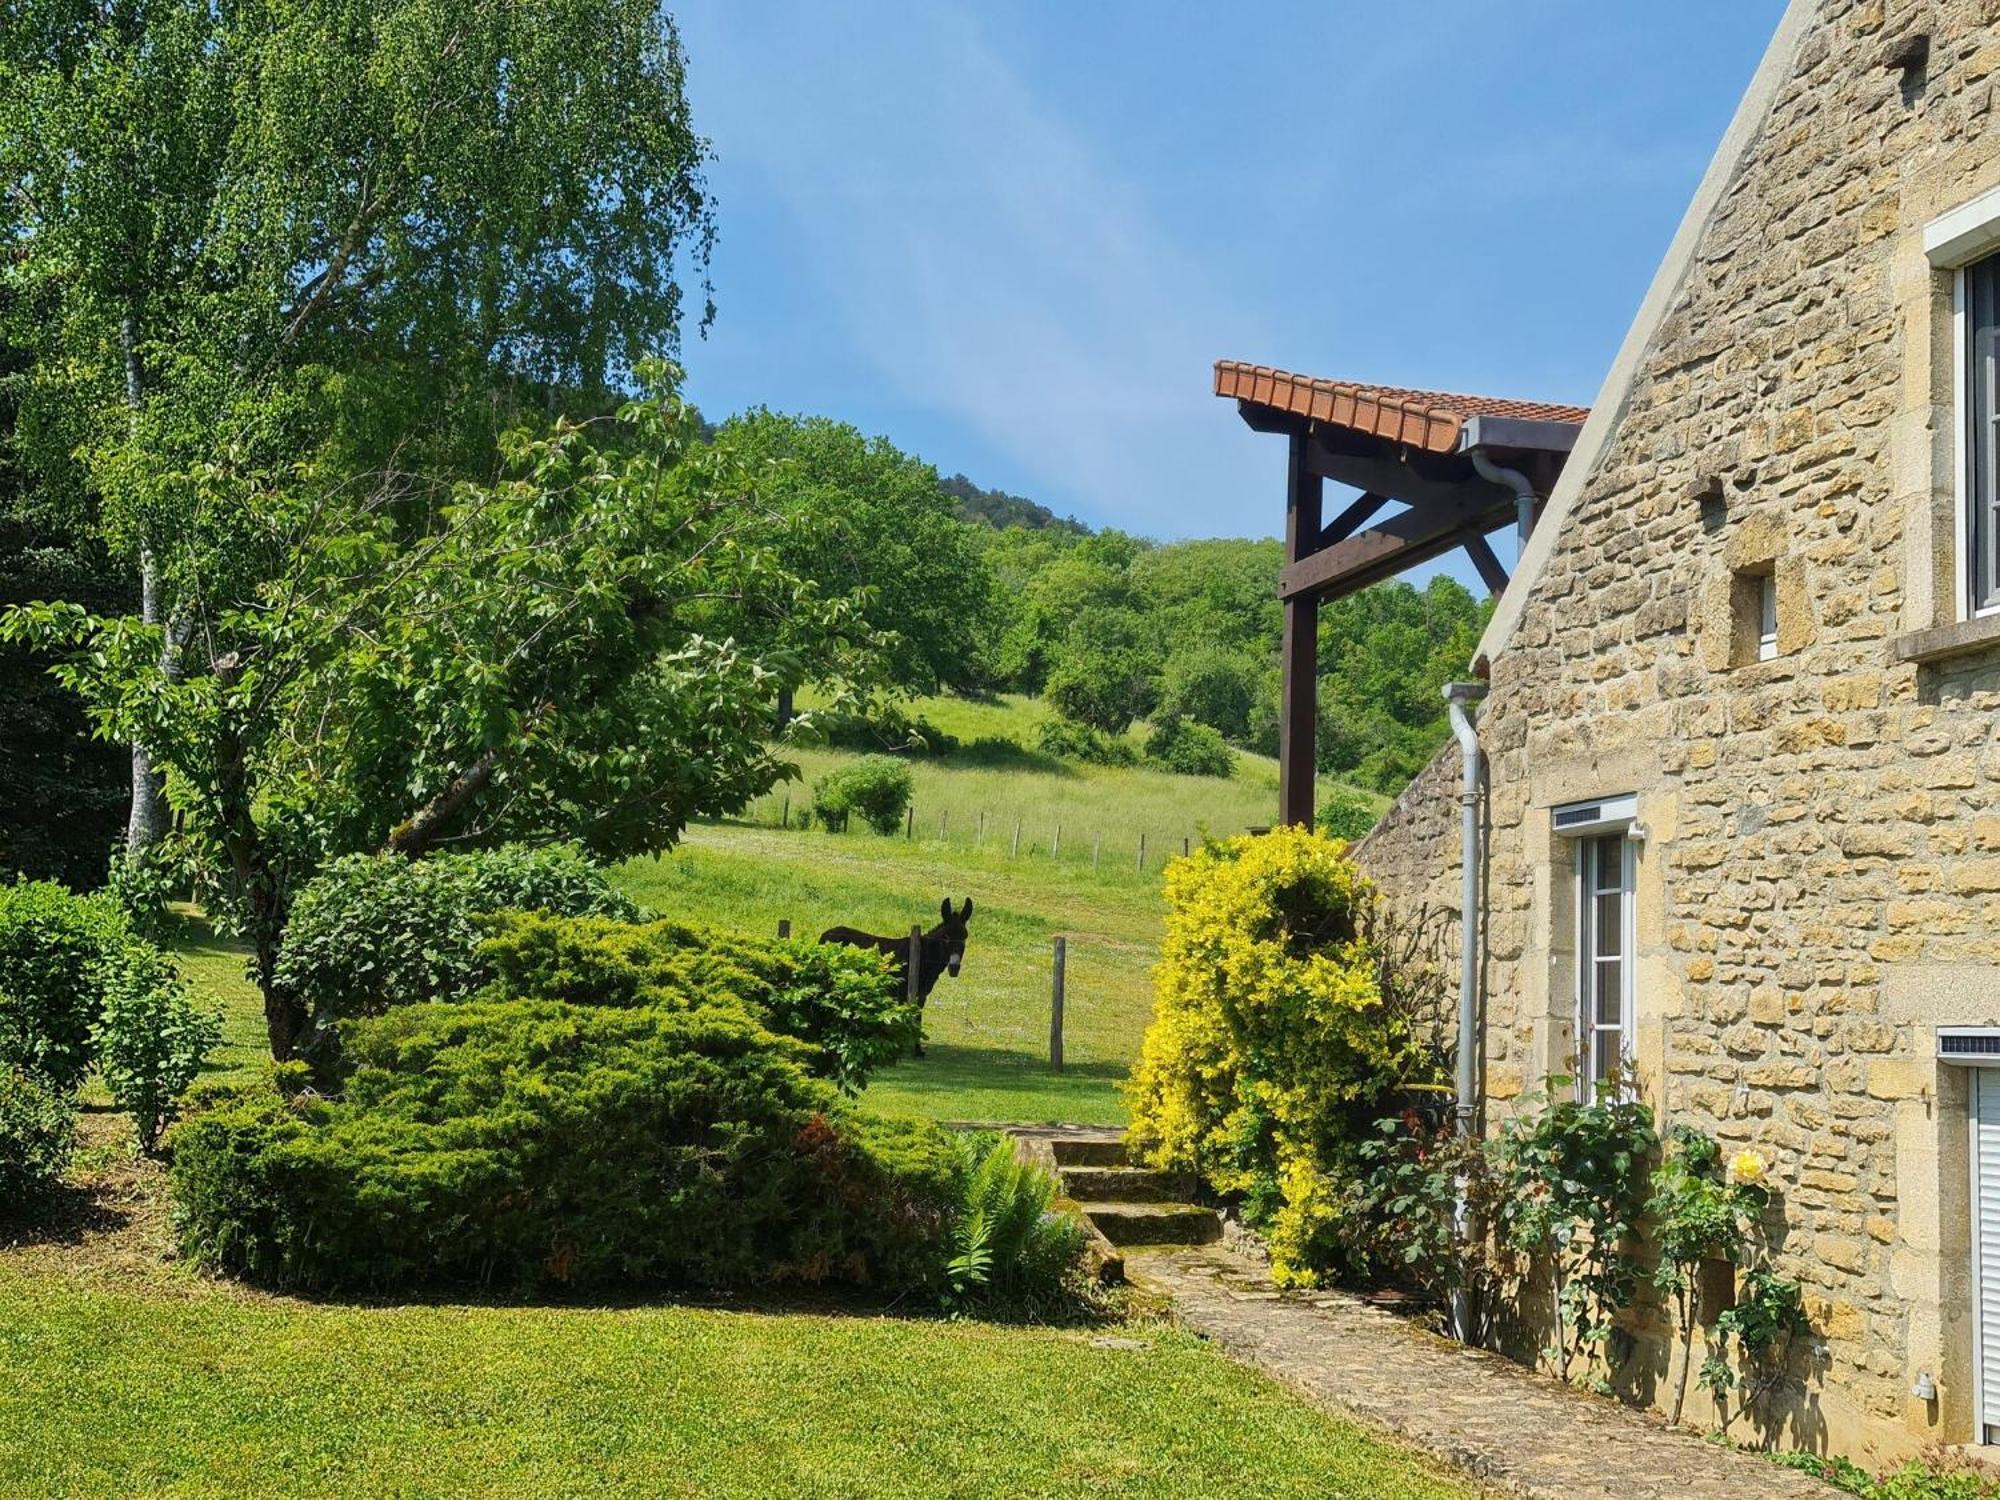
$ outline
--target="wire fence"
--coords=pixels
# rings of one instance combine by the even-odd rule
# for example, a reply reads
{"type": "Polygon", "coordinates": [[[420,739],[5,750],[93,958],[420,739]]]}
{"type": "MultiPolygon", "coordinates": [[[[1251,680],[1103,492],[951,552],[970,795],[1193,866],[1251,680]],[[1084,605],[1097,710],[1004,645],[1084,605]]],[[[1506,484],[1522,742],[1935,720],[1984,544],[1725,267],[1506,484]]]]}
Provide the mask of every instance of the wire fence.
{"type": "MultiPolygon", "coordinates": [[[[824,830],[836,836],[860,840],[883,839],[972,849],[1015,859],[1052,861],[1102,872],[1159,870],[1172,859],[1188,854],[1206,835],[1198,826],[1137,827],[1108,819],[1090,820],[949,805],[926,810],[912,802],[895,833],[879,833],[857,816],[850,817],[844,829],[824,830]]],[[[800,829],[814,827],[808,800],[777,791],[753,801],[737,820],[758,827],[800,829]]]]}

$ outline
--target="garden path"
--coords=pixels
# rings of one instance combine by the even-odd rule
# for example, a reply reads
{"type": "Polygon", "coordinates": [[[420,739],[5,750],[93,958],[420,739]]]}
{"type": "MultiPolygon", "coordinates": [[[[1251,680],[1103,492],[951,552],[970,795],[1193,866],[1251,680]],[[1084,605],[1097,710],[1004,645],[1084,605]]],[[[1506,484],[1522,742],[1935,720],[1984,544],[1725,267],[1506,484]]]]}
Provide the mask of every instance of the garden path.
{"type": "Polygon", "coordinates": [[[1388,1431],[1444,1459],[1498,1491],[1543,1500],[1744,1500],[1827,1500],[1836,1490],[1758,1456],[1710,1443],[1624,1405],[1564,1387],[1499,1356],[1438,1337],[1349,1295],[1280,1292],[1264,1268],[1219,1245],[1126,1251],[1126,1274],[1137,1286],[1170,1298],[1177,1322],[1210,1338],[1234,1357],[1274,1376],[1314,1401],[1388,1431]]]}

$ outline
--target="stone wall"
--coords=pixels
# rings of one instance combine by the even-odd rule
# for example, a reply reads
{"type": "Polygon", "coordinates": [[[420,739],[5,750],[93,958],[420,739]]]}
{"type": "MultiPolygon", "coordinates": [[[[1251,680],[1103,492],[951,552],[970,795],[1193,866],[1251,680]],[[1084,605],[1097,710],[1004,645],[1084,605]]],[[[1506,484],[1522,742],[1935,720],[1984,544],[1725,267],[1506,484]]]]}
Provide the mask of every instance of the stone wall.
{"type": "MultiPolygon", "coordinates": [[[[1492,1107],[1566,1064],[1574,1045],[1567,845],[1551,833],[1549,808],[1571,800],[1636,792],[1645,839],[1638,863],[1637,1063],[1660,1112],[1772,1156],[1785,1225],[1780,1268],[1806,1282],[1823,1351],[1768,1440],[1877,1458],[1972,1436],[1963,1075],[1934,1061],[1934,1025],[2000,1023],[2000,645],[1937,667],[1898,662],[1896,642],[1953,618],[1954,474],[1952,279],[1924,259],[1922,226],[2000,183],[2000,0],[1824,0],[1637,373],[1612,437],[1567,515],[1493,672],[1481,733],[1490,755],[1486,1053],[1492,1107]],[[1745,591],[1767,572],[1777,580],[1780,655],[1760,663],[1743,642],[1745,591]],[[1929,32],[1930,64],[1921,76],[1883,66],[1893,38],[1929,32]],[[1941,1398],[1919,1402],[1909,1391],[1920,1371],[1936,1377],[1941,1398]]],[[[1456,902],[1456,751],[1434,764],[1361,850],[1392,899],[1456,902]]]]}

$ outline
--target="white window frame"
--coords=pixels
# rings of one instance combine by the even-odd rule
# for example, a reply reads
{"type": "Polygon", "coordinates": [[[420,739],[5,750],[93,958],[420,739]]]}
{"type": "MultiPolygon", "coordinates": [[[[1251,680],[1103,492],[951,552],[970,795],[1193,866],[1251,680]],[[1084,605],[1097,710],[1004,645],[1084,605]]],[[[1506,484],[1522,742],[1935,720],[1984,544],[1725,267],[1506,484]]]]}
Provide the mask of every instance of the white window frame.
{"type": "Polygon", "coordinates": [[[1758,577],[1759,631],[1757,646],[1757,660],[1761,662],[1775,660],[1779,654],[1778,611],[1778,595],[1776,575],[1774,570],[1758,577]]]}
{"type": "Polygon", "coordinates": [[[1992,604],[1977,605],[1970,462],[1970,339],[1967,270],[2000,252],[2000,189],[1995,189],[1933,220],[1923,232],[1925,254],[1934,268],[1954,273],[1952,376],[1954,387],[1954,619],[1962,621],[2000,615],[2000,579],[1992,580],[1996,593],[1992,604]]]}
{"type": "Polygon", "coordinates": [[[1636,883],[1638,851],[1645,835],[1637,820],[1636,796],[1630,794],[1552,808],[1552,826],[1571,843],[1571,886],[1574,959],[1571,1002],[1576,1054],[1577,1097],[1585,1103],[1596,1098],[1595,1047],[1599,1030],[1590,1002],[1598,959],[1594,949],[1593,903],[1601,880],[1592,880],[1594,853],[1600,839],[1617,838],[1619,851],[1620,938],[1619,1049],[1621,1061],[1628,1068],[1635,1059],[1637,985],[1636,883]]]}

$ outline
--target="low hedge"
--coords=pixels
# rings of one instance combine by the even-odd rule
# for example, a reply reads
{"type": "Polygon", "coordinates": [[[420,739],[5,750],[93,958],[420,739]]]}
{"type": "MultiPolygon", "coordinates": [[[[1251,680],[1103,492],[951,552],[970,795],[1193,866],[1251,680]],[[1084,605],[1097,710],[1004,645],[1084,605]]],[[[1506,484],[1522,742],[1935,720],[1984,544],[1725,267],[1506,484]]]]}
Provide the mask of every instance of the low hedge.
{"type": "Polygon", "coordinates": [[[842,1114],[832,1088],[808,1073],[809,1049],[724,1004],[683,1011],[537,1001],[477,1001],[459,1005],[406,1007],[342,1028],[351,1075],[339,1100],[261,1087],[211,1102],[174,1129],[172,1183],[184,1251],[201,1263],[301,1290],[380,1288],[424,1283],[532,1288],[720,1288],[841,1281],[902,1291],[936,1284],[963,1186],[963,1166],[949,1139],[936,1127],[863,1125],[842,1114]]]}
{"type": "Polygon", "coordinates": [[[670,921],[635,924],[592,918],[564,918],[514,912],[498,918],[478,957],[493,980],[492,994],[617,1007],[660,1006],[683,1011],[719,1001],[741,1004],[770,1029],[814,1047],[813,1070],[850,1090],[859,1089],[873,1071],[894,1061],[915,1041],[916,1018],[890,959],[876,952],[800,940],[763,939],[670,921]]]}
{"type": "Polygon", "coordinates": [[[343,1019],[380,1014],[397,1003],[470,998],[489,978],[477,955],[488,917],[505,910],[529,910],[634,920],[639,914],[634,903],[611,885],[605,871],[572,845],[533,848],[518,846],[410,860],[399,856],[355,855],[335,860],[304,886],[293,907],[274,975],[277,984],[299,998],[323,1028],[343,1019]]]}
{"type": "Polygon", "coordinates": [[[12,1064],[0,1063],[0,1215],[18,1203],[36,1198],[52,1186],[68,1167],[75,1143],[79,1111],[73,1096],[35,1073],[12,1064]]]}

